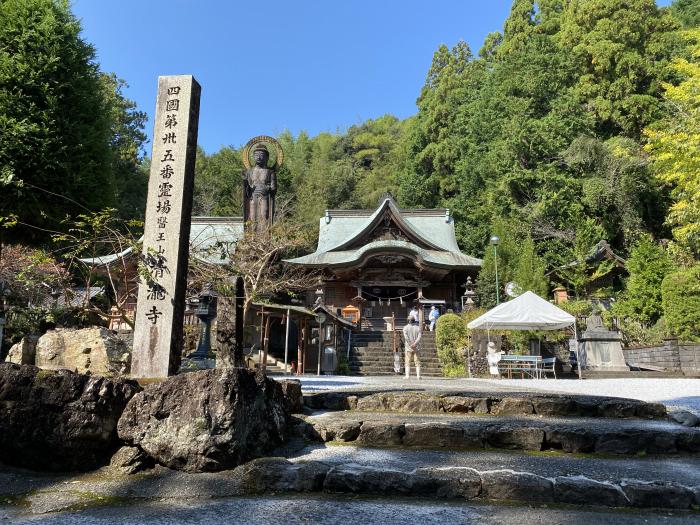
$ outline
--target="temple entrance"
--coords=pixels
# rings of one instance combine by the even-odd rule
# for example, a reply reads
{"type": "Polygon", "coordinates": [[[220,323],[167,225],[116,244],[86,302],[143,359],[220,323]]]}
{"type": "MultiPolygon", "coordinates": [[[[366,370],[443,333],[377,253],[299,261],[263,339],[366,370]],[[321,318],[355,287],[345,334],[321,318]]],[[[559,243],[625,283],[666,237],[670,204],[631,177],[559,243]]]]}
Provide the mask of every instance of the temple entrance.
{"type": "MultiPolygon", "coordinates": [[[[282,318],[274,318],[271,322],[270,329],[269,354],[279,360],[284,360],[285,348],[286,325],[282,318]]],[[[298,338],[298,331],[297,324],[292,320],[290,323],[289,331],[288,358],[289,362],[297,360],[298,338]]]]}
{"type": "Polygon", "coordinates": [[[363,329],[376,330],[386,330],[389,319],[394,316],[397,328],[404,325],[409,312],[418,299],[418,289],[414,287],[380,286],[362,288],[362,297],[365,301],[362,305],[361,310],[363,329]]]}

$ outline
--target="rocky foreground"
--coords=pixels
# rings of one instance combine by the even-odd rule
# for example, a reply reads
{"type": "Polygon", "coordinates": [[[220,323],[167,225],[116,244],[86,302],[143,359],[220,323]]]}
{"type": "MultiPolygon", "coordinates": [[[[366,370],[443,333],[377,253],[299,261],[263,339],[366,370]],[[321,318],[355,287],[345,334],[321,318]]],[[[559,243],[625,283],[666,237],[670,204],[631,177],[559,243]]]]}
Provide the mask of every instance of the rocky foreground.
{"type": "Polygon", "coordinates": [[[44,372],[30,366],[0,365],[0,447],[4,464],[47,470],[87,470],[82,474],[41,474],[7,466],[0,473],[0,496],[21,512],[42,513],[131,500],[264,496],[274,493],[299,494],[306,498],[348,496],[427,499],[449,502],[518,502],[529,505],[570,505],[615,508],[659,508],[695,513],[700,506],[700,432],[694,419],[673,413],[669,418],[663,405],[618,398],[545,394],[474,392],[425,393],[407,392],[350,392],[307,395],[302,399],[299,382],[276,381],[249,370],[213,370],[184,374],[142,388],[134,382],[85,376],[66,371],[44,372]]]}
{"type": "Polygon", "coordinates": [[[192,472],[230,469],[252,458],[262,456],[285,441],[288,419],[294,407],[300,405],[301,391],[298,383],[284,384],[267,378],[264,374],[242,369],[200,371],[173,377],[165,381],[148,385],[144,389],[134,380],[102,378],[64,370],[46,371],[34,366],[0,363],[0,461],[10,465],[48,471],[86,471],[108,464],[116,451],[116,460],[132,465],[134,470],[157,464],[192,472]]]}

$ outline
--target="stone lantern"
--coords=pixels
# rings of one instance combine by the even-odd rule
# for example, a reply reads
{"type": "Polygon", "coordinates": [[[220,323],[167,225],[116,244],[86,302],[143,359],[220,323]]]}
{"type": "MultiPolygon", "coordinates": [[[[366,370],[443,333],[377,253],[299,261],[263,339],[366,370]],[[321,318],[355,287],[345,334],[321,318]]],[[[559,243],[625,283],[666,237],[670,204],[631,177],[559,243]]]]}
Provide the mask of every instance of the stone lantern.
{"type": "Polygon", "coordinates": [[[461,285],[466,289],[462,297],[462,310],[469,310],[475,307],[475,302],[476,292],[472,291],[474,286],[471,277],[467,277],[467,279],[464,285],[461,285]]]}
{"type": "Polygon", "coordinates": [[[211,322],[216,316],[217,306],[217,294],[207,287],[199,296],[199,302],[193,313],[200,319],[202,328],[197,348],[195,352],[190,356],[190,359],[197,360],[202,360],[207,359],[211,349],[211,338],[210,334],[211,322]]]}

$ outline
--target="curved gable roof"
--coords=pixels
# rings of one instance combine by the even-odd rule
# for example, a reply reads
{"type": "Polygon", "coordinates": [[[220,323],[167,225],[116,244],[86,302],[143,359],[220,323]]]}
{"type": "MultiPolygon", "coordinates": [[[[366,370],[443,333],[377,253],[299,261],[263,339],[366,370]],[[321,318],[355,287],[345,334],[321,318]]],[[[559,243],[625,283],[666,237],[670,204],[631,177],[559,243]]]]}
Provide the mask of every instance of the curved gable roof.
{"type": "Polygon", "coordinates": [[[391,197],[386,197],[365,224],[351,236],[339,244],[327,251],[339,251],[349,249],[356,241],[372,231],[382,222],[385,211],[389,211],[391,218],[407,236],[410,241],[423,248],[438,250],[444,250],[423,235],[404,219],[401,212],[394,201],[391,197]]]}
{"type": "Polygon", "coordinates": [[[427,249],[456,252],[460,252],[455,235],[453,220],[446,209],[414,209],[400,210],[392,198],[387,196],[376,210],[327,210],[325,216],[320,219],[317,252],[335,251],[343,249],[378,225],[382,218],[384,212],[388,207],[397,225],[402,228],[413,242],[427,249]]]}
{"type": "Polygon", "coordinates": [[[447,209],[414,209],[400,210],[391,196],[386,196],[376,210],[327,210],[325,216],[320,219],[319,230],[319,239],[316,251],[308,255],[288,260],[288,262],[318,267],[328,266],[339,267],[358,263],[366,257],[376,253],[399,250],[411,253],[430,265],[448,268],[460,268],[477,267],[481,265],[481,260],[464,254],[460,250],[456,239],[453,220],[447,209]],[[409,240],[367,240],[366,236],[374,229],[378,227],[387,211],[391,214],[391,218],[404,233],[409,240]]]}

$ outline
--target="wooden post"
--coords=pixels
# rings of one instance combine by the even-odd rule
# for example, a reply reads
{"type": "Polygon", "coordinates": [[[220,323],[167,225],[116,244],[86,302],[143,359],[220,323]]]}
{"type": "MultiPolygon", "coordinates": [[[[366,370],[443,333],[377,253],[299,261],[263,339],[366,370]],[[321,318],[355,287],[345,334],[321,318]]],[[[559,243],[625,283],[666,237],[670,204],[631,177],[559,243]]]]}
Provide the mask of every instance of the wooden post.
{"type": "Polygon", "coordinates": [[[286,376],[288,371],[287,365],[288,367],[288,356],[289,344],[290,322],[290,308],[288,308],[287,311],[286,321],[285,342],[284,365],[284,372],[286,376]]]}
{"type": "Polygon", "coordinates": [[[239,367],[245,367],[243,351],[243,336],[244,320],[243,318],[245,294],[243,278],[237,276],[235,284],[235,297],[234,301],[235,309],[235,319],[234,323],[235,341],[235,345],[233,359],[234,366],[239,367]]]}
{"type": "Polygon", "coordinates": [[[262,367],[262,358],[264,343],[264,307],[261,307],[261,311],[260,314],[261,318],[260,327],[260,336],[259,343],[260,341],[259,356],[259,361],[258,363],[259,367],[262,367]]]}
{"type": "Polygon", "coordinates": [[[305,372],[306,358],[307,343],[308,333],[308,324],[306,318],[304,321],[304,325],[302,337],[303,347],[302,374],[306,373],[305,372]]]}
{"type": "Polygon", "coordinates": [[[265,321],[264,336],[263,352],[263,356],[262,371],[266,371],[267,360],[268,352],[269,341],[270,323],[271,317],[269,313],[268,314],[265,321]]]}
{"type": "Polygon", "coordinates": [[[321,361],[322,353],[323,331],[323,324],[319,322],[319,332],[318,351],[317,374],[319,377],[321,374],[321,361]]]}
{"type": "Polygon", "coordinates": [[[297,342],[297,364],[296,371],[297,375],[301,375],[302,373],[303,344],[303,339],[304,335],[303,328],[303,321],[300,321],[298,325],[297,342]]]}

